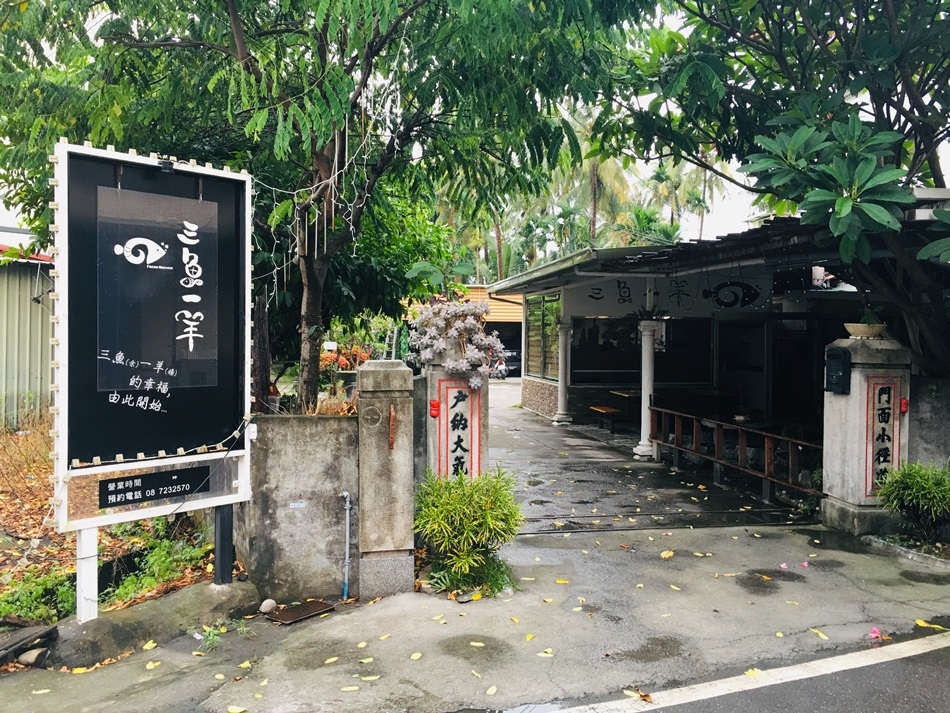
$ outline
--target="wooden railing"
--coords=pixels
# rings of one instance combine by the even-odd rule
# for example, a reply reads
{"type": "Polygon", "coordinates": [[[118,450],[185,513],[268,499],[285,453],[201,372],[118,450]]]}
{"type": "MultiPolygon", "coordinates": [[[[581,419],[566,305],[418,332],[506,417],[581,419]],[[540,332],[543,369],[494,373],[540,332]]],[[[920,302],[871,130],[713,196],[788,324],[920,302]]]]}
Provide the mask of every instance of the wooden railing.
{"type": "Polygon", "coordinates": [[[691,454],[714,464],[714,471],[719,474],[722,468],[729,468],[818,497],[825,495],[811,486],[811,482],[802,482],[803,469],[808,465],[810,473],[821,466],[821,445],[734,422],[714,419],[651,406],[651,439],[660,446],[674,449],[674,455],[681,453],[691,454]],[[761,458],[755,457],[754,449],[762,449],[761,458]]]}

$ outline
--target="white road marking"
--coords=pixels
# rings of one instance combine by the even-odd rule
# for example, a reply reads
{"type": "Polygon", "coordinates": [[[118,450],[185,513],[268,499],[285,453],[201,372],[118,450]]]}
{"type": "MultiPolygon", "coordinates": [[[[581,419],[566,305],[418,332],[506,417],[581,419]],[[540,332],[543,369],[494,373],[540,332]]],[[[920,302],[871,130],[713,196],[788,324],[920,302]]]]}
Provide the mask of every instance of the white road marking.
{"type": "Polygon", "coordinates": [[[909,641],[786,667],[764,670],[755,676],[745,675],[658,692],[650,692],[652,703],[633,698],[575,707],[561,711],[561,713],[633,713],[641,711],[653,711],[664,708],[799,680],[816,677],[914,656],[945,648],[950,646],[950,633],[942,633],[909,641]]]}

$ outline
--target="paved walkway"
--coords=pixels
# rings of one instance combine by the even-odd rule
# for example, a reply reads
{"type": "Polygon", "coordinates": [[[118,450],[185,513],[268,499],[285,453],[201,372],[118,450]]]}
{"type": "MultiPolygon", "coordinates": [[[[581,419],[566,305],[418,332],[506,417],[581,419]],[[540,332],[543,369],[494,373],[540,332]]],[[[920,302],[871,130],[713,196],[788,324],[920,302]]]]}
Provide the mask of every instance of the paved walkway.
{"type": "Polygon", "coordinates": [[[685,686],[867,649],[872,626],[893,637],[894,642],[921,636],[915,619],[947,624],[943,617],[950,613],[950,571],[934,564],[904,560],[813,524],[741,514],[770,509],[745,494],[721,490],[702,475],[634,461],[624,444],[608,443],[590,428],[552,428],[545,420],[517,408],[517,383],[491,384],[491,457],[519,477],[518,495],[530,520],[525,534],[503,549],[522,588],[510,597],[459,604],[439,596],[404,594],[353,607],[339,614],[278,629],[257,618],[249,623],[257,638],[223,637],[221,648],[203,657],[192,656],[195,642],[186,636],[82,676],[36,670],[0,679],[0,701],[16,701],[15,711],[225,711],[231,706],[270,713],[400,711],[423,713],[513,708],[534,703],[533,711],[607,705],[586,710],[643,710],[624,691],[660,692],[685,686]],[[704,508],[748,518],[744,523],[689,529],[689,515],[703,523],[704,508]]]}

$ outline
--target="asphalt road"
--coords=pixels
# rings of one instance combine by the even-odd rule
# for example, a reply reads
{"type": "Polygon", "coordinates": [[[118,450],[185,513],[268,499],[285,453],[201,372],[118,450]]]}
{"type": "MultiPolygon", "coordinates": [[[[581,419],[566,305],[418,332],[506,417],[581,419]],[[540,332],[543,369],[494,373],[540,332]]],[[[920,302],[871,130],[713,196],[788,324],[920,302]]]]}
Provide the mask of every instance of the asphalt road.
{"type": "Polygon", "coordinates": [[[824,713],[891,713],[907,711],[915,713],[943,713],[948,710],[948,686],[947,673],[950,663],[950,634],[943,634],[874,649],[761,672],[753,671],[734,678],[718,680],[653,694],[651,702],[640,700],[615,701],[567,709],[562,713],[633,713],[647,710],[668,713],[801,713],[816,711],[824,713]]]}

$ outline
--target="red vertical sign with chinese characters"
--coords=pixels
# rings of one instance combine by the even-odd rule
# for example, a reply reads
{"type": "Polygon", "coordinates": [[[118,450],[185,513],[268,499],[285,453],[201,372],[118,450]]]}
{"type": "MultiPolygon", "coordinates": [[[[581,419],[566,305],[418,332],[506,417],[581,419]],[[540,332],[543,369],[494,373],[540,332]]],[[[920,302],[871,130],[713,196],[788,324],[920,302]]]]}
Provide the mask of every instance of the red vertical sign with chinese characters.
{"type": "Polygon", "coordinates": [[[454,475],[458,470],[471,477],[481,472],[480,454],[481,446],[481,391],[470,387],[467,379],[439,379],[438,384],[438,394],[440,405],[438,429],[438,475],[454,475]]]}
{"type": "Polygon", "coordinates": [[[889,469],[897,467],[900,461],[900,417],[899,406],[901,395],[901,378],[894,376],[868,376],[867,381],[867,444],[866,467],[866,496],[873,496],[877,488],[876,481],[885,475],[889,469]]]}

